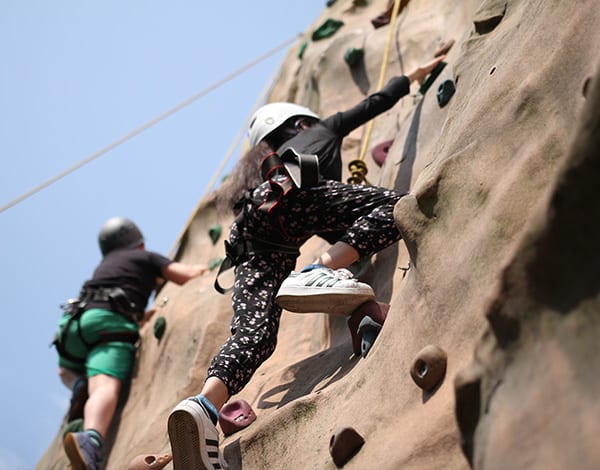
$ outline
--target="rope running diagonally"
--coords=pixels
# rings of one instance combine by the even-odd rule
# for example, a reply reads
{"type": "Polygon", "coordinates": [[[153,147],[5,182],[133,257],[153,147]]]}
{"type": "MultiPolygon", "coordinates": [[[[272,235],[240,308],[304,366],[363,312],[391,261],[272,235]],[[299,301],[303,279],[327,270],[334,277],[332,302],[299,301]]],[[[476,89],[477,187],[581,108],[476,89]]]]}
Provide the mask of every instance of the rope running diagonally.
{"type": "Polygon", "coordinates": [[[44,182],[4,205],[0,207],[0,213],[5,211],[63,178],[73,172],[141,133],[154,125],[170,116],[244,72],[293,43],[300,35],[295,35],[274,48],[268,51],[257,58],[236,70],[210,86],[199,92],[141,126],[85,158],[79,162],[44,182]]]}
{"type": "Polygon", "coordinates": [[[268,94],[273,88],[276,78],[281,74],[281,64],[273,74],[267,84],[254,104],[252,109],[240,130],[233,141],[221,163],[213,175],[211,180],[206,187],[202,196],[186,222],[186,223],[180,234],[169,252],[169,257],[176,260],[176,254],[182,240],[200,209],[206,196],[211,192],[219,176],[246,133],[251,119],[255,112],[265,99],[268,94]]]}
{"type": "MultiPolygon", "coordinates": [[[[363,141],[360,153],[358,159],[354,160],[349,163],[349,168],[352,175],[348,181],[351,183],[361,183],[366,181],[367,169],[364,160],[370,140],[374,123],[374,118],[367,125],[367,129],[363,141]]],[[[391,15],[387,41],[381,65],[379,78],[377,86],[377,91],[381,90],[383,86],[388,63],[391,45],[395,30],[395,24],[399,9],[401,0],[395,0],[391,15]]]]}

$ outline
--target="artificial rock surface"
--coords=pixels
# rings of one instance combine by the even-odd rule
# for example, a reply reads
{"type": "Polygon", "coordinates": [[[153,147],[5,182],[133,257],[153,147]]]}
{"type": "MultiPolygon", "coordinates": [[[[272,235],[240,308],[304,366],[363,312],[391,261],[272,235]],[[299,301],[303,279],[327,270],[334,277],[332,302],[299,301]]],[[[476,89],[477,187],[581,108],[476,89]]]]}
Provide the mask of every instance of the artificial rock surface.
{"type": "MultiPolygon", "coordinates": [[[[238,396],[251,404],[258,417],[253,424],[221,442],[231,469],[335,469],[328,447],[335,430],[353,427],[366,441],[344,469],[553,469],[598,467],[600,458],[596,440],[600,427],[598,360],[600,261],[597,250],[600,191],[599,140],[600,80],[592,78],[585,98],[582,91],[586,78],[597,75],[600,14],[596,0],[569,2],[562,0],[409,0],[394,23],[386,78],[408,71],[431,58],[444,43],[455,41],[445,60],[448,64],[424,96],[413,93],[374,121],[369,147],[394,139],[382,168],[366,155],[369,183],[408,191],[393,213],[405,240],[375,256],[361,276],[373,285],[379,300],[391,304],[384,327],[366,358],[355,357],[345,320],[320,314],[283,313],[277,349],[238,396]],[[422,391],[411,378],[410,369],[418,353],[429,344],[441,348],[448,357],[443,380],[430,391],[422,391]],[[443,109],[436,102],[437,86],[452,78],[457,91],[443,109]]],[[[180,287],[167,283],[158,296],[159,312],[166,320],[166,331],[159,342],[153,335],[152,322],[145,326],[131,389],[106,445],[107,469],[123,469],[139,453],[168,453],[167,416],[178,401],[200,391],[209,361],[226,337],[231,314],[230,299],[213,290],[214,273],[180,287]]],[[[289,100],[312,108],[322,116],[347,108],[375,90],[391,25],[374,28],[370,20],[385,11],[389,2],[337,0],[330,5],[289,52],[268,100],[289,100]],[[345,23],[329,38],[310,41],[312,32],[330,17],[345,23]],[[363,50],[362,61],[350,67],[343,56],[350,47],[363,50]],[[300,60],[297,49],[308,41],[300,60]]],[[[223,254],[222,241],[213,246],[207,229],[217,223],[226,228],[232,219],[216,211],[211,195],[199,205],[177,254],[182,261],[209,263],[223,254]]],[[[60,469],[67,467],[59,431],[37,468],[60,469]]],[[[365,129],[358,129],[345,139],[344,162],[357,158],[365,129]]],[[[328,245],[314,238],[304,246],[298,264],[304,264],[328,245]]]]}

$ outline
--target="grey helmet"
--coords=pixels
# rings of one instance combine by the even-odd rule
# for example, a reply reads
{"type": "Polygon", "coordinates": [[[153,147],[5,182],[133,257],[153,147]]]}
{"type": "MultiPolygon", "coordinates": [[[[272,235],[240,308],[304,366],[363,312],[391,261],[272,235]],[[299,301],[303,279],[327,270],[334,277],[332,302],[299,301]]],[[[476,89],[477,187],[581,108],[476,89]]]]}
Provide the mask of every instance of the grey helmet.
{"type": "Polygon", "coordinates": [[[296,104],[285,102],[275,102],[264,105],[256,111],[251,119],[248,132],[249,134],[249,140],[251,147],[255,146],[269,134],[274,131],[290,118],[295,116],[302,117],[302,116],[319,119],[321,118],[314,112],[308,108],[296,104]]]}
{"type": "Polygon", "coordinates": [[[141,232],[135,223],[126,218],[120,217],[113,217],[106,221],[101,228],[98,237],[99,244],[103,256],[117,249],[126,248],[133,248],[145,242],[141,232]]]}

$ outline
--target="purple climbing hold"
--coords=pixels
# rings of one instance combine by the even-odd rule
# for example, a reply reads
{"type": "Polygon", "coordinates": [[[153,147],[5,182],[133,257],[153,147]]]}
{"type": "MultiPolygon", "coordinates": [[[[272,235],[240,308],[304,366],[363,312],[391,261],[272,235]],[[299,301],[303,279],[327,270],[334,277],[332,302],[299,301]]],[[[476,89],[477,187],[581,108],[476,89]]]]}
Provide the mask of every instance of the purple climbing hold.
{"type": "Polygon", "coordinates": [[[219,415],[219,424],[225,436],[228,436],[248,426],[256,420],[256,415],[249,403],[242,399],[238,399],[230,402],[221,408],[219,415]]]}
{"type": "Polygon", "coordinates": [[[371,153],[374,161],[379,167],[383,166],[388,154],[389,150],[395,140],[393,139],[386,141],[381,143],[374,147],[371,153]]]}

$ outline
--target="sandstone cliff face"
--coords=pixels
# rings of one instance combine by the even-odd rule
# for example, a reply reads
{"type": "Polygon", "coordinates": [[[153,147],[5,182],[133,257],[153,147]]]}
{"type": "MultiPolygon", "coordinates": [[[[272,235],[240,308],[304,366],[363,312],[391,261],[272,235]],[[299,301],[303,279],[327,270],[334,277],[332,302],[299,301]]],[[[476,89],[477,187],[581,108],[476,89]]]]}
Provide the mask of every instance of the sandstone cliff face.
{"type": "MultiPolygon", "coordinates": [[[[599,430],[598,380],[600,259],[595,244],[599,238],[599,138],[600,80],[591,80],[586,99],[582,92],[585,79],[595,74],[600,33],[600,12],[596,1],[522,0],[405,0],[393,30],[386,77],[404,73],[432,57],[441,45],[454,39],[445,68],[424,96],[416,91],[375,121],[369,147],[394,139],[382,168],[366,153],[369,182],[410,192],[396,207],[395,218],[405,240],[376,256],[362,277],[373,285],[379,300],[392,304],[383,329],[366,359],[354,356],[345,320],[318,314],[283,314],[277,350],[238,397],[250,402],[259,417],[252,425],[222,441],[231,469],[335,469],[329,450],[330,437],[341,427],[354,427],[366,442],[344,469],[402,469],[594,468],[600,461],[600,452],[594,440],[599,430]],[[443,381],[428,393],[417,387],[408,372],[417,355],[426,345],[437,345],[448,355],[447,367],[443,381]],[[440,83],[452,79],[457,90],[447,105],[441,108],[435,96],[440,83]]],[[[200,390],[210,358],[227,336],[231,313],[230,298],[214,292],[212,275],[181,286],[166,285],[157,297],[168,326],[160,342],[153,337],[152,324],[145,326],[137,366],[126,403],[110,437],[107,469],[123,469],[136,454],[168,452],[167,417],[176,402],[200,390]]],[[[376,88],[390,26],[374,28],[370,21],[385,10],[387,2],[338,0],[322,14],[288,55],[269,101],[290,100],[310,107],[324,116],[354,104],[376,88]],[[311,41],[311,34],[329,17],[345,22],[331,37],[311,41]],[[363,61],[350,67],[343,58],[350,47],[364,51],[363,61]],[[305,40],[307,45],[300,59],[297,51],[305,40]]],[[[213,246],[207,228],[217,223],[226,228],[232,219],[217,211],[210,196],[195,215],[177,255],[183,260],[208,263],[223,255],[222,240],[213,246]]],[[[60,469],[66,466],[59,433],[37,468],[60,469]]],[[[361,128],[345,139],[345,163],[357,158],[364,132],[361,128]]],[[[303,246],[300,266],[326,245],[315,238],[303,246]]]]}

